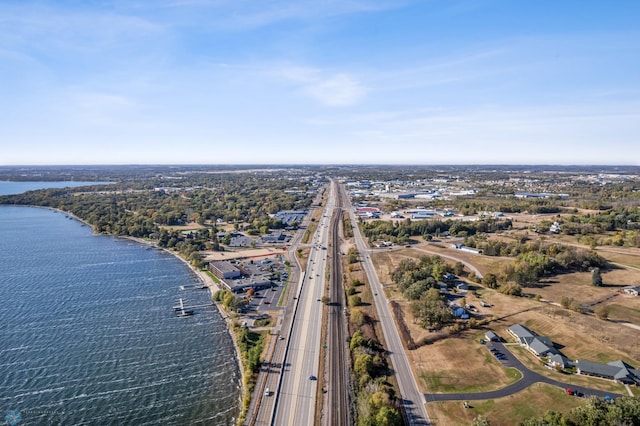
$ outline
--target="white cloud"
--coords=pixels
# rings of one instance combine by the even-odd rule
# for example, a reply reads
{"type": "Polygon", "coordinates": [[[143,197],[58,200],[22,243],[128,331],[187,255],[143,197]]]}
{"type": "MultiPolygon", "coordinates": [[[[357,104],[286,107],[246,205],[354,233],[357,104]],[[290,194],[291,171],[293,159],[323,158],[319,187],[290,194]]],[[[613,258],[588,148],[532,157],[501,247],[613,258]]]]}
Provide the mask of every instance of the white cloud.
{"type": "Polygon", "coordinates": [[[300,91],[306,95],[327,106],[348,106],[357,104],[366,96],[368,89],[353,76],[345,72],[332,73],[324,72],[318,69],[303,67],[290,66],[275,70],[275,74],[289,81],[300,85],[300,91]]]}
{"type": "Polygon", "coordinates": [[[315,82],[305,87],[304,92],[328,106],[344,106],[353,105],[357,103],[366,95],[367,91],[360,83],[350,76],[345,74],[337,74],[335,75],[315,82]]]}

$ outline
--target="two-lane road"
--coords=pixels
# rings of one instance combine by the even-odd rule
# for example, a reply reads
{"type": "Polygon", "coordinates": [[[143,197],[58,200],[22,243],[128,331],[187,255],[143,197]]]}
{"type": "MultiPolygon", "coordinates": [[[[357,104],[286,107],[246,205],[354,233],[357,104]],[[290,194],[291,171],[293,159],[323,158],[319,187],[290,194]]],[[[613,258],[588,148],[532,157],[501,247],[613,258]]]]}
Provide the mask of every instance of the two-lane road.
{"type": "Polygon", "coordinates": [[[374,295],[374,302],[382,328],[390,359],[395,373],[403,403],[403,407],[407,416],[407,420],[410,425],[429,425],[430,421],[425,406],[424,395],[419,391],[417,383],[413,374],[390,309],[381,284],[369,255],[370,251],[359,230],[354,210],[349,201],[347,207],[353,224],[353,228],[356,245],[361,257],[362,263],[374,295]]]}

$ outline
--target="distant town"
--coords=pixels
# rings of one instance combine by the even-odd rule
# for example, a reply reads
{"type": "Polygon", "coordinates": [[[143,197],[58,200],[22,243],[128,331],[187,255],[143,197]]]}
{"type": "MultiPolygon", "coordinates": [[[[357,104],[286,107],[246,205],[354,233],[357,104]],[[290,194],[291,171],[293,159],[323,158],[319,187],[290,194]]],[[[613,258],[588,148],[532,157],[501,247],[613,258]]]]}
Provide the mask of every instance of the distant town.
{"type": "Polygon", "coordinates": [[[175,253],[201,275],[234,336],[244,377],[240,424],[385,424],[389,425],[516,424],[580,424],[593,414],[617,419],[612,424],[637,424],[640,398],[640,167],[572,166],[160,166],[0,167],[0,181],[86,181],[94,184],[0,196],[0,204],[45,207],[63,211],[93,227],[94,232],[128,238],[175,253]]]}

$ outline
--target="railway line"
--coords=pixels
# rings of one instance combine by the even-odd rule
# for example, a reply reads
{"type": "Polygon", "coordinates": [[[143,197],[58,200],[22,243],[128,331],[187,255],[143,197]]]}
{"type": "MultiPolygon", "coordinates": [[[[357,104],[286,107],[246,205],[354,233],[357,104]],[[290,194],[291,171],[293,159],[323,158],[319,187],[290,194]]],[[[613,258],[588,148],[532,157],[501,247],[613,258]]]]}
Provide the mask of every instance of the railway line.
{"type": "Polygon", "coordinates": [[[342,268],[340,254],[340,241],[339,228],[343,217],[344,195],[336,184],[337,196],[337,204],[332,216],[331,227],[329,290],[330,302],[328,306],[327,324],[328,328],[327,339],[327,346],[329,350],[327,356],[328,365],[327,396],[325,403],[325,425],[347,426],[352,424],[350,381],[349,369],[350,361],[345,336],[347,335],[345,314],[344,310],[346,303],[342,282],[342,268]]]}

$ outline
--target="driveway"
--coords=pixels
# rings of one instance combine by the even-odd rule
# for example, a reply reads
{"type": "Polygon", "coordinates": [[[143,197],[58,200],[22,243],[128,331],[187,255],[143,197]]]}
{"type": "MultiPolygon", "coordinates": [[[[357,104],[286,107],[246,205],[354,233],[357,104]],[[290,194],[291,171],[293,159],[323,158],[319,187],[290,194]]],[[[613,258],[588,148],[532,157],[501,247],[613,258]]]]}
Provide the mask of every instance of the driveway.
{"type": "Polygon", "coordinates": [[[505,397],[513,394],[525,389],[535,383],[539,382],[548,384],[559,387],[563,389],[570,388],[575,391],[581,392],[585,397],[594,396],[602,397],[609,396],[613,397],[622,395],[565,383],[548,378],[530,370],[526,367],[507,349],[503,343],[495,342],[489,342],[487,345],[487,351],[491,346],[503,354],[505,358],[501,361],[505,367],[514,367],[522,373],[523,377],[518,381],[510,385],[498,390],[492,391],[473,393],[426,394],[424,399],[428,402],[439,401],[470,400],[485,400],[505,397]]]}

